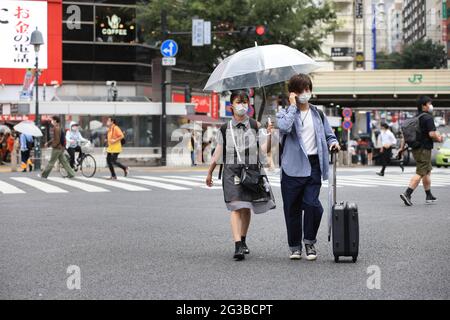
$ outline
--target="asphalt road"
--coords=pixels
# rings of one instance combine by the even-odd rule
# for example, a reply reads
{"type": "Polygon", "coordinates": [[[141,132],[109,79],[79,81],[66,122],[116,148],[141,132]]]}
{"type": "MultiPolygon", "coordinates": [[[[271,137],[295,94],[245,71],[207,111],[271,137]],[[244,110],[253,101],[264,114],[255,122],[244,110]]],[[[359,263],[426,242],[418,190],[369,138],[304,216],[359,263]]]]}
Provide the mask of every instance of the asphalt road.
{"type": "MultiPolygon", "coordinates": [[[[277,209],[265,214],[253,216],[247,240],[251,253],[244,261],[238,262],[232,260],[233,246],[228,214],[225,208],[221,189],[208,190],[199,186],[190,187],[184,184],[185,190],[170,190],[141,184],[152,191],[128,191],[93,183],[109,192],[88,192],[62,184],[58,184],[66,193],[49,193],[10,178],[25,176],[18,174],[0,174],[0,181],[16,186],[25,193],[0,194],[0,299],[450,299],[450,255],[449,244],[450,170],[441,169],[435,176],[439,178],[439,186],[431,189],[440,202],[434,205],[424,205],[425,196],[422,187],[413,195],[414,207],[405,207],[399,198],[399,194],[405,188],[395,186],[396,179],[408,179],[410,173],[400,174],[398,168],[390,170],[384,181],[391,184],[374,183],[364,186],[365,176],[374,177],[375,168],[363,170],[345,170],[340,172],[341,181],[356,181],[338,188],[338,199],[358,202],[360,214],[360,255],[357,263],[334,263],[330,244],[327,240],[327,220],[324,215],[319,233],[317,246],[319,257],[315,262],[289,260],[280,188],[273,187],[277,202],[277,209]],[[79,266],[81,273],[81,290],[69,290],[66,283],[69,276],[66,269],[71,265],[79,266]],[[381,273],[380,289],[367,288],[368,270],[369,266],[379,266],[381,273]]],[[[132,174],[163,178],[169,175],[189,177],[194,181],[202,172],[140,172],[135,169],[132,174]]],[[[327,206],[327,188],[323,187],[321,197],[323,205],[327,206]]]]}

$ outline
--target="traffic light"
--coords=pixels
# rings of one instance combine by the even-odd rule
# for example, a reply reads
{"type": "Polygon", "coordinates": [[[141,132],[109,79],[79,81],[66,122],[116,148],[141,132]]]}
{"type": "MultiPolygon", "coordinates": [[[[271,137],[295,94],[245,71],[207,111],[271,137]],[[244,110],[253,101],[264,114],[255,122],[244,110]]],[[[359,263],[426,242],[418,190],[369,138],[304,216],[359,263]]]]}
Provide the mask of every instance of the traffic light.
{"type": "Polygon", "coordinates": [[[191,101],[192,96],[191,95],[191,89],[189,85],[186,85],[184,91],[185,99],[185,103],[190,103],[191,101]]]}
{"type": "Polygon", "coordinates": [[[256,25],[255,31],[258,36],[262,36],[265,35],[266,31],[267,31],[267,27],[263,25],[258,25],[257,27],[256,25]]]}
{"type": "Polygon", "coordinates": [[[242,27],[239,29],[241,38],[242,37],[257,36],[264,36],[267,32],[267,26],[263,25],[259,25],[255,26],[246,26],[242,27]]]}

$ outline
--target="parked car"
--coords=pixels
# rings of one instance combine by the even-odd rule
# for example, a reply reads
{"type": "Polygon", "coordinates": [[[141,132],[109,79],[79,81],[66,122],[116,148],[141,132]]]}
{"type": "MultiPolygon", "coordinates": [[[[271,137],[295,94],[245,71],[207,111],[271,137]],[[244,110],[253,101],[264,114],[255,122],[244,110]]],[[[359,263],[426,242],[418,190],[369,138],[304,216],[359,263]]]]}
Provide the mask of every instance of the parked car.
{"type": "Polygon", "coordinates": [[[445,123],[445,121],[443,117],[438,117],[440,116],[434,118],[435,126],[438,127],[447,125],[445,123]]]}
{"type": "Polygon", "coordinates": [[[446,169],[450,164],[450,139],[446,139],[443,144],[439,147],[436,149],[438,150],[436,156],[436,165],[439,169],[443,165],[446,169]]]}

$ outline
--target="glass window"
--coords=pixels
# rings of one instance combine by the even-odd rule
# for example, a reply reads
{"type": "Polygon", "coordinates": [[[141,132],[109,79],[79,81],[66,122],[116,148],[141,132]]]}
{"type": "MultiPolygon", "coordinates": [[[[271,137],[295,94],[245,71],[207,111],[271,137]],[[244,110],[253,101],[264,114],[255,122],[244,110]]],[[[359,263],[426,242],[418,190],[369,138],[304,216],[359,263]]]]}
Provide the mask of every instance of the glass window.
{"type": "Polygon", "coordinates": [[[128,62],[136,62],[136,49],[132,46],[128,46],[106,45],[95,45],[95,61],[108,61],[121,62],[119,61],[128,62]]]}
{"type": "Polygon", "coordinates": [[[120,42],[131,43],[136,42],[136,25],[135,21],[136,17],[136,11],[134,8],[124,7],[112,7],[96,6],[96,22],[96,41],[103,42],[120,42]]]}
{"type": "Polygon", "coordinates": [[[94,59],[94,46],[91,44],[69,44],[65,43],[63,46],[63,60],[82,61],[93,61],[94,59]]]}
{"type": "Polygon", "coordinates": [[[93,22],[93,6],[82,5],[72,4],[63,4],[63,21],[65,21],[69,19],[69,21],[78,22],[93,22]]]}
{"type": "Polygon", "coordinates": [[[138,135],[137,139],[139,147],[160,147],[160,116],[138,116],[138,129],[137,133],[138,135]]]}
{"type": "Polygon", "coordinates": [[[63,23],[63,40],[72,41],[93,41],[94,33],[94,27],[93,25],[85,24],[81,24],[80,23],[79,28],[76,28],[70,29],[66,23],[63,23]]]}
{"type": "Polygon", "coordinates": [[[64,80],[75,81],[92,81],[93,79],[93,67],[95,67],[91,64],[75,64],[63,63],[63,78],[64,80]]]}

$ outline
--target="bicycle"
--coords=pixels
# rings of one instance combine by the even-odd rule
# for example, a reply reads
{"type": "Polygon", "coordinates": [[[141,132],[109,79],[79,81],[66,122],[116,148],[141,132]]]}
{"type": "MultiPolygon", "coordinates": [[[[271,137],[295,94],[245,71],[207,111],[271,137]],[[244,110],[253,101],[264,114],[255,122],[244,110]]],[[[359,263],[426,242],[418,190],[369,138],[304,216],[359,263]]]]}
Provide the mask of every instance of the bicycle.
{"type": "MultiPolygon", "coordinates": [[[[91,147],[91,143],[89,142],[83,145],[82,143],[81,148],[82,152],[80,152],[78,157],[75,161],[74,171],[76,172],[80,170],[83,176],[87,178],[93,177],[96,172],[96,163],[95,159],[88,151],[91,147]]],[[[68,175],[67,171],[65,170],[63,166],[59,165],[59,171],[62,177],[67,177],[68,175]]],[[[64,156],[70,164],[70,156],[66,149],[64,156]]]]}

